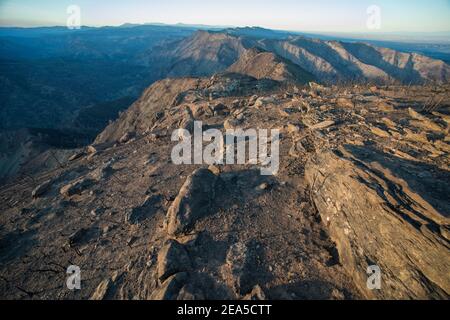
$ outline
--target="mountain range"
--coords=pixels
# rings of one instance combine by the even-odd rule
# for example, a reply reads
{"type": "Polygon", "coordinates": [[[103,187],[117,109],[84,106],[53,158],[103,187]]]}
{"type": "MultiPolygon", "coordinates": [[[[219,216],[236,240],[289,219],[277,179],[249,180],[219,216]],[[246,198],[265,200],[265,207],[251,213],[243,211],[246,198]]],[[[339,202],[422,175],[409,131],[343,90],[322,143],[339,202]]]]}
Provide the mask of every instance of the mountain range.
{"type": "Polygon", "coordinates": [[[309,38],[291,36],[286,39],[273,39],[250,35],[237,35],[233,32],[221,32],[199,31],[190,37],[176,42],[153,48],[145,58],[148,64],[163,66],[164,72],[171,76],[202,76],[223,71],[236,62],[247,49],[258,48],[274,54],[295,64],[316,77],[318,81],[327,83],[358,82],[390,83],[394,82],[419,84],[429,82],[445,83],[449,81],[450,67],[445,62],[433,59],[414,53],[405,53],[385,48],[381,48],[364,43],[349,43],[337,41],[327,41],[309,38]]]}
{"type": "MultiPolygon", "coordinates": [[[[0,109],[0,129],[19,129],[25,127],[60,129],[74,122],[80,110],[104,107],[107,103],[128,97],[136,100],[142,91],[154,82],[168,77],[189,76],[208,76],[224,71],[239,60],[243,53],[250,49],[264,50],[275,55],[274,59],[283,59],[290,64],[290,69],[295,65],[314,76],[317,82],[336,83],[353,81],[385,83],[400,82],[407,84],[413,83],[436,82],[440,83],[448,81],[449,66],[444,62],[416,53],[407,53],[360,42],[328,40],[329,37],[319,36],[312,38],[286,32],[268,30],[260,28],[240,28],[209,31],[187,26],[144,25],[119,27],[85,28],[78,30],[70,30],[61,27],[49,28],[0,28],[0,97],[3,103],[0,109]]],[[[86,128],[94,135],[101,131],[102,127],[86,128]]],[[[392,47],[401,48],[401,44],[397,43],[392,47]]]]}
{"type": "MultiPolygon", "coordinates": [[[[208,77],[218,73],[236,73],[256,78],[304,85],[312,81],[325,84],[360,83],[386,84],[399,83],[405,84],[448,83],[450,66],[444,62],[416,53],[407,53],[360,42],[330,40],[325,37],[311,38],[293,33],[254,28],[246,28],[203,30],[190,26],[139,25],[125,25],[121,27],[85,28],[77,31],[60,28],[0,28],[0,96],[2,103],[0,107],[0,132],[6,132],[8,141],[17,131],[17,150],[14,146],[4,147],[6,159],[14,159],[27,141],[42,141],[32,136],[25,138],[24,131],[31,135],[42,130],[55,134],[66,131],[74,133],[74,145],[86,143],[86,139],[93,141],[109,122],[113,121],[137,99],[145,89],[157,81],[167,78],[192,77],[208,77]],[[21,131],[26,128],[34,129],[21,131]]],[[[42,150],[40,145],[30,149],[42,150]]]]}

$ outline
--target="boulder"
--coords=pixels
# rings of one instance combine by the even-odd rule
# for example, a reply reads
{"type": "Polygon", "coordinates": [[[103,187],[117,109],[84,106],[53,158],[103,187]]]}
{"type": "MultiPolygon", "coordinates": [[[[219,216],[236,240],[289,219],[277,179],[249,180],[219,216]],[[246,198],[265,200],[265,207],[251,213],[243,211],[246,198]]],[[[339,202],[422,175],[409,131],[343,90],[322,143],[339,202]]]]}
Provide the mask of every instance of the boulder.
{"type": "Polygon", "coordinates": [[[347,98],[338,98],[336,101],[337,106],[343,108],[353,108],[354,106],[354,104],[352,100],[347,98]]]}
{"type": "Polygon", "coordinates": [[[198,118],[203,116],[206,115],[210,116],[214,113],[211,108],[207,103],[207,105],[198,103],[198,104],[191,105],[192,115],[194,118],[198,118]]]}
{"type": "Polygon", "coordinates": [[[270,185],[267,183],[263,183],[259,185],[256,189],[258,191],[262,191],[270,189],[270,185]]]}
{"type": "Polygon", "coordinates": [[[86,149],[86,153],[89,154],[89,155],[98,153],[106,150],[112,147],[113,147],[114,143],[110,142],[105,143],[97,144],[93,145],[89,145],[86,149]]]}
{"type": "Polygon", "coordinates": [[[253,95],[249,100],[248,104],[251,106],[255,104],[255,103],[259,97],[257,95],[253,95]]]}
{"type": "Polygon", "coordinates": [[[177,300],[181,290],[187,282],[188,278],[188,273],[177,273],[166,280],[162,285],[162,286],[157,289],[151,294],[150,299],[153,300],[177,300]]]}
{"type": "Polygon", "coordinates": [[[258,285],[256,285],[251,292],[247,295],[243,297],[243,300],[252,301],[261,301],[266,300],[266,297],[264,292],[260,286],[258,285]]]}
{"type": "Polygon", "coordinates": [[[208,168],[208,170],[209,170],[217,176],[219,176],[221,172],[221,170],[218,166],[214,165],[210,165],[208,168]]]}
{"type": "Polygon", "coordinates": [[[417,112],[412,109],[413,108],[408,108],[408,112],[410,116],[414,119],[419,121],[423,121],[427,119],[426,118],[417,112]]]}
{"type": "Polygon", "coordinates": [[[111,285],[111,283],[110,279],[105,279],[99,284],[93,294],[91,295],[90,300],[103,300],[105,297],[111,285]]]}
{"type": "Polygon", "coordinates": [[[51,182],[50,180],[41,184],[35,188],[32,192],[32,196],[35,200],[36,199],[44,195],[50,190],[51,186],[51,182]]]}
{"type": "Polygon", "coordinates": [[[159,253],[158,258],[158,276],[159,280],[163,282],[171,276],[178,273],[183,272],[189,271],[191,268],[191,264],[190,259],[186,250],[181,244],[174,240],[168,240],[163,247],[159,253]]]}
{"type": "Polygon", "coordinates": [[[216,183],[218,178],[210,170],[202,168],[197,170],[188,177],[175,200],[169,209],[167,215],[167,231],[171,236],[179,235],[184,233],[195,224],[196,221],[208,214],[213,200],[215,196],[215,191],[216,183]]]}
{"type": "Polygon", "coordinates": [[[233,130],[237,129],[240,123],[240,121],[236,119],[229,119],[224,122],[224,129],[227,130],[233,130]]]}
{"type": "MultiPolygon", "coordinates": [[[[391,172],[395,167],[384,167],[377,153],[365,150],[371,157],[367,156],[366,169],[353,161],[351,154],[341,147],[343,158],[328,151],[317,155],[314,161],[309,161],[305,169],[305,177],[310,185],[316,185],[315,205],[322,220],[327,222],[327,229],[338,250],[337,260],[352,277],[355,284],[366,299],[447,299],[450,291],[450,281],[448,275],[449,256],[446,243],[440,235],[439,226],[448,224],[440,214],[404,181],[391,172]],[[367,290],[367,267],[376,265],[382,270],[382,290],[367,290]],[[432,233],[428,227],[428,222],[423,223],[416,219],[412,224],[411,216],[418,220],[419,215],[426,221],[432,221],[436,228],[432,233]]],[[[417,177],[421,184],[428,185],[428,179],[417,177]]],[[[332,298],[342,298],[342,294],[335,293],[332,298]]],[[[396,167],[404,165],[400,161],[396,167]]]]}
{"type": "Polygon", "coordinates": [[[81,193],[95,184],[95,180],[91,178],[84,177],[68,184],[60,189],[60,194],[64,196],[65,197],[70,197],[81,193]]]}
{"type": "Polygon", "coordinates": [[[335,123],[335,122],[330,120],[328,121],[324,121],[314,125],[309,128],[312,130],[322,130],[334,125],[335,123]]]}
{"type": "Polygon", "coordinates": [[[212,110],[215,116],[220,116],[229,114],[229,110],[228,109],[224,104],[220,103],[219,103],[212,106],[211,105],[211,110],[212,110]]]}
{"type": "Polygon", "coordinates": [[[134,133],[128,132],[124,134],[123,134],[121,138],[117,141],[121,144],[125,144],[131,141],[132,139],[135,135],[134,133]]]}
{"type": "Polygon", "coordinates": [[[321,85],[314,82],[309,82],[309,87],[314,90],[319,91],[319,92],[324,90],[325,88],[325,87],[321,85]]]}
{"type": "Polygon", "coordinates": [[[276,100],[272,97],[259,97],[254,104],[255,107],[258,108],[265,106],[265,105],[275,103],[276,100]]]}
{"type": "Polygon", "coordinates": [[[384,138],[389,138],[390,136],[391,135],[387,132],[377,127],[371,127],[371,129],[370,129],[372,133],[379,137],[384,138]]]}
{"type": "Polygon", "coordinates": [[[296,125],[292,124],[288,124],[287,127],[287,132],[291,134],[296,134],[300,132],[300,127],[296,125]]]}
{"type": "Polygon", "coordinates": [[[232,109],[235,109],[240,107],[241,105],[241,101],[238,99],[237,99],[233,101],[232,104],[232,109]]]}
{"type": "Polygon", "coordinates": [[[89,155],[97,153],[97,148],[95,146],[91,145],[87,147],[86,150],[87,154],[89,154],[89,155]]]}
{"type": "Polygon", "coordinates": [[[68,161],[72,162],[73,161],[77,160],[85,156],[87,154],[83,151],[72,155],[72,156],[68,158],[68,161]]]}
{"type": "Polygon", "coordinates": [[[125,273],[117,271],[113,273],[111,277],[103,280],[97,287],[93,294],[91,295],[90,300],[108,300],[113,298],[115,293],[116,292],[118,283],[123,279],[124,274],[125,273]]]}

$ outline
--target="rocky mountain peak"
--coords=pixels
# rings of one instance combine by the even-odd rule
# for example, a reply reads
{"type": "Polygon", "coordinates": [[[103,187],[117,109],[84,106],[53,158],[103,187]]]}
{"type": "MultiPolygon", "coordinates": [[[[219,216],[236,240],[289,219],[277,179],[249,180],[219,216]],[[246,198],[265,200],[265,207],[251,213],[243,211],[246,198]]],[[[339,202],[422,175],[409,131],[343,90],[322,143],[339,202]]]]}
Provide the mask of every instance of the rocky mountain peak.
{"type": "Polygon", "coordinates": [[[291,82],[300,84],[304,84],[309,82],[315,80],[314,76],[297,65],[296,65],[290,61],[279,56],[274,53],[266,51],[256,47],[247,50],[243,53],[238,61],[228,68],[228,72],[235,72],[251,76],[257,79],[270,79],[283,82],[291,82]]]}

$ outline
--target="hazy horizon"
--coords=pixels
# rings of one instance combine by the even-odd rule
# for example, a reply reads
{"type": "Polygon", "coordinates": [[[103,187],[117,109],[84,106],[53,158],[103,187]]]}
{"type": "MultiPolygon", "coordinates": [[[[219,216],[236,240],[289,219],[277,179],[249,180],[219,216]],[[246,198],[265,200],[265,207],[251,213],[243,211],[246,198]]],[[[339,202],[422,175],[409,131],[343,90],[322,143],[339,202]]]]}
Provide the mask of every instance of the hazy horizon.
{"type": "Polygon", "coordinates": [[[85,0],[72,1],[66,0],[53,1],[49,0],[34,1],[28,0],[0,0],[0,26],[19,27],[64,26],[68,17],[67,8],[71,5],[77,5],[81,11],[81,24],[85,26],[99,27],[104,26],[119,26],[126,23],[135,24],[159,23],[171,25],[180,24],[239,27],[256,26],[276,30],[322,33],[367,33],[371,34],[400,33],[441,33],[450,32],[450,0],[435,0],[432,6],[422,1],[417,0],[409,1],[405,0],[393,1],[344,0],[339,2],[328,0],[307,1],[297,0],[280,0],[276,2],[267,0],[248,0],[244,2],[236,0],[210,3],[200,0],[184,1],[180,0],[154,1],[131,0],[126,2],[114,0],[99,0],[95,1],[85,0]],[[378,28],[368,29],[367,24],[370,14],[370,8],[375,5],[380,9],[380,24],[378,28]]]}
{"type": "MultiPolygon", "coordinates": [[[[380,41],[404,43],[417,43],[444,44],[448,45],[450,42],[450,31],[406,32],[400,32],[396,31],[388,32],[353,32],[349,31],[338,32],[316,31],[292,30],[269,28],[251,25],[245,26],[223,25],[192,24],[181,22],[170,24],[158,22],[132,23],[127,22],[117,25],[104,25],[100,26],[82,25],[80,29],[87,28],[109,28],[126,27],[130,24],[130,27],[149,26],[183,27],[190,28],[196,28],[200,30],[219,30],[241,28],[258,28],[270,31],[281,32],[310,36],[326,37],[333,39],[371,41],[380,41]]],[[[63,25],[20,26],[4,26],[0,25],[0,29],[28,29],[51,28],[67,28],[63,25]]]]}

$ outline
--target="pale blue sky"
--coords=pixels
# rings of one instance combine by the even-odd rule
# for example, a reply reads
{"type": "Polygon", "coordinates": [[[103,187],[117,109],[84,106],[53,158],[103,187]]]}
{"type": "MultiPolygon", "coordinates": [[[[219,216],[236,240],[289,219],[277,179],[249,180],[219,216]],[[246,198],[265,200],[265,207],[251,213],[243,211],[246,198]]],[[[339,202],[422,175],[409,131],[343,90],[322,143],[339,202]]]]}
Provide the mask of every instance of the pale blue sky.
{"type": "Polygon", "coordinates": [[[372,32],[366,28],[367,15],[366,10],[371,5],[378,5],[381,9],[381,29],[377,32],[433,32],[450,31],[450,0],[300,0],[158,0],[0,0],[0,25],[17,26],[65,25],[67,17],[66,8],[70,5],[78,5],[81,9],[82,24],[91,26],[118,25],[128,22],[133,23],[159,22],[172,24],[177,23],[242,26],[259,26],[268,28],[301,31],[340,32],[372,32]]]}

